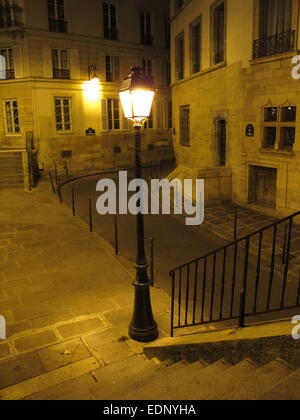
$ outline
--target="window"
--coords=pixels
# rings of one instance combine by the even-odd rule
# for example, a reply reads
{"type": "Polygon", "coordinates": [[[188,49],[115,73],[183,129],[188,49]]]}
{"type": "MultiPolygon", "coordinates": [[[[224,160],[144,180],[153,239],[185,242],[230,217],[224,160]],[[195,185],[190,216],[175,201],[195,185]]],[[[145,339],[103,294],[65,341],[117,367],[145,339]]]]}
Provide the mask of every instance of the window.
{"type": "Polygon", "coordinates": [[[225,120],[217,120],[216,123],[216,153],[217,157],[216,162],[217,166],[226,166],[227,162],[227,125],[225,120]]]}
{"type": "Polygon", "coordinates": [[[152,28],[151,19],[151,14],[148,12],[141,12],[140,18],[141,20],[141,41],[142,45],[152,46],[153,44],[152,28]]]}
{"type": "Polygon", "coordinates": [[[54,32],[62,33],[67,32],[67,23],[65,20],[65,13],[64,0],[48,0],[48,11],[49,27],[49,31],[54,32]]]}
{"type": "Polygon", "coordinates": [[[118,40],[117,19],[117,12],[116,5],[114,4],[104,2],[103,5],[103,18],[104,34],[104,38],[108,40],[118,40]]]}
{"type": "Polygon", "coordinates": [[[262,145],[263,149],[275,150],[292,152],[295,141],[296,131],[296,116],[297,110],[295,106],[284,106],[282,107],[268,107],[264,108],[263,119],[263,125],[262,129],[263,135],[263,140],[262,145]]]}
{"type": "Polygon", "coordinates": [[[70,79],[69,59],[68,52],[67,50],[53,49],[52,52],[53,74],[53,78],[56,79],[70,79]]]}
{"type": "Polygon", "coordinates": [[[142,65],[143,71],[145,76],[152,76],[152,60],[144,59],[142,61],[142,65]]]}
{"type": "Polygon", "coordinates": [[[182,33],[176,37],[176,76],[177,80],[182,80],[184,77],[184,33],[182,33]]]}
{"type": "Polygon", "coordinates": [[[119,100],[115,99],[108,99],[107,101],[108,121],[108,126],[109,130],[119,130],[120,128],[120,104],[119,100]]]}
{"type": "Polygon", "coordinates": [[[7,100],[3,102],[4,108],[4,115],[6,134],[9,135],[16,135],[20,134],[20,122],[18,106],[18,101],[16,100],[7,100]]]}
{"type": "Polygon", "coordinates": [[[214,65],[224,62],[225,58],[225,4],[221,2],[221,4],[212,9],[213,33],[213,54],[212,61],[214,65]]]}
{"type": "Polygon", "coordinates": [[[200,19],[197,20],[197,21],[192,24],[190,28],[191,48],[191,73],[194,74],[200,72],[201,66],[200,62],[201,48],[201,34],[200,23],[200,19]]]}
{"type": "Polygon", "coordinates": [[[184,146],[189,146],[190,144],[190,106],[181,106],[180,109],[180,144],[184,146]]]}
{"type": "Polygon", "coordinates": [[[293,0],[260,0],[260,10],[259,33],[259,39],[254,41],[254,58],[259,58],[291,51],[294,49],[295,39],[295,31],[292,30],[292,14],[293,0]]]}
{"type": "Polygon", "coordinates": [[[109,82],[118,82],[120,79],[120,61],[119,57],[106,55],[106,81],[109,82]]]}
{"type": "Polygon", "coordinates": [[[4,49],[0,50],[0,55],[4,56],[6,65],[6,79],[14,79],[15,77],[14,62],[13,49],[9,48],[4,49]]]}
{"type": "Polygon", "coordinates": [[[23,9],[17,5],[12,3],[12,1],[8,0],[0,0],[0,28],[5,28],[17,26],[22,26],[23,22],[23,9]]]}
{"type": "Polygon", "coordinates": [[[56,97],[55,100],[55,111],[56,125],[56,129],[58,132],[71,131],[73,127],[72,126],[72,99],[68,97],[56,97]]]}

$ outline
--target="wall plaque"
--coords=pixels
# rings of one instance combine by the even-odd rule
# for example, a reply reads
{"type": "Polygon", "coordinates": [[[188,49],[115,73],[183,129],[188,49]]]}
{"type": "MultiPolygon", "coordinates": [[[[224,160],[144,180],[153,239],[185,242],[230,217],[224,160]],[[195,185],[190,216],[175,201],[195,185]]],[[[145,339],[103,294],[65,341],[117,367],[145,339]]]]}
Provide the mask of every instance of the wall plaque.
{"type": "Polygon", "coordinates": [[[246,130],[246,137],[254,137],[255,133],[255,129],[253,125],[252,124],[248,124],[250,125],[247,125],[246,130]]]}

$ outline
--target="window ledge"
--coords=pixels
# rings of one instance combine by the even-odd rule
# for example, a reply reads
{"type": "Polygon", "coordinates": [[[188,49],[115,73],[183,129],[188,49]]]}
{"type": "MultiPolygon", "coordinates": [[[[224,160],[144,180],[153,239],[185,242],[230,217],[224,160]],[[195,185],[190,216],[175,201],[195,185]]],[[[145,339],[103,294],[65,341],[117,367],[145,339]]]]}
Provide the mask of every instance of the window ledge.
{"type": "Polygon", "coordinates": [[[251,65],[255,65],[267,63],[271,62],[284,60],[293,57],[299,53],[298,50],[294,50],[296,51],[291,51],[286,53],[278,54],[270,56],[260,58],[249,60],[249,64],[251,65]]]}
{"type": "Polygon", "coordinates": [[[75,134],[75,131],[56,131],[56,134],[59,135],[71,135],[75,134]]]}
{"type": "Polygon", "coordinates": [[[263,148],[265,149],[260,149],[260,153],[265,154],[271,155],[274,156],[286,157],[291,158],[295,156],[295,152],[294,151],[290,151],[278,150],[263,148]]]}
{"type": "Polygon", "coordinates": [[[180,80],[178,80],[170,85],[170,87],[174,87],[188,81],[190,81],[199,77],[203,76],[207,74],[218,70],[223,68],[227,66],[227,62],[226,61],[216,65],[212,65],[210,68],[206,69],[180,80]]]}

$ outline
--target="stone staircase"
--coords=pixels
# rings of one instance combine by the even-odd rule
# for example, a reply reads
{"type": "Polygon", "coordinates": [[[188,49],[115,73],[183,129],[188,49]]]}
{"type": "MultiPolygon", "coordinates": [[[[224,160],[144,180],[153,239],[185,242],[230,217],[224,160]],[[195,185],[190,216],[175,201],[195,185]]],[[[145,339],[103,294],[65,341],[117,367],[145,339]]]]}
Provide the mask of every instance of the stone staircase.
{"type": "Polygon", "coordinates": [[[246,359],[233,366],[223,360],[208,365],[200,361],[189,363],[182,361],[174,364],[166,363],[156,365],[153,361],[145,361],[143,369],[140,361],[133,359],[135,371],[127,371],[126,376],[120,379],[120,372],[111,366],[102,370],[98,375],[99,380],[94,392],[94,398],[102,400],[193,400],[300,400],[300,391],[298,385],[300,378],[300,369],[296,370],[284,361],[277,359],[264,366],[259,366],[251,360],[246,359]],[[109,376],[110,383],[106,382],[109,376]]]}
{"type": "Polygon", "coordinates": [[[22,157],[22,152],[11,152],[0,152],[0,189],[17,189],[24,188],[24,177],[22,157]]]}
{"type": "Polygon", "coordinates": [[[133,346],[130,354],[122,352],[126,346],[114,341],[110,343],[115,352],[111,361],[104,362],[97,352],[96,342],[86,351],[78,350],[79,354],[70,356],[70,364],[61,365],[64,357],[61,349],[69,347],[67,342],[46,351],[47,372],[4,389],[0,390],[0,400],[71,400],[126,401],[176,401],[229,400],[300,400],[299,382],[300,378],[300,350],[299,341],[293,340],[288,332],[290,328],[290,322],[283,322],[250,327],[240,330],[228,330],[192,336],[178,337],[174,339],[164,338],[144,346],[139,346],[127,339],[128,345],[133,346]],[[52,371],[51,366],[62,366],[52,371]]]}

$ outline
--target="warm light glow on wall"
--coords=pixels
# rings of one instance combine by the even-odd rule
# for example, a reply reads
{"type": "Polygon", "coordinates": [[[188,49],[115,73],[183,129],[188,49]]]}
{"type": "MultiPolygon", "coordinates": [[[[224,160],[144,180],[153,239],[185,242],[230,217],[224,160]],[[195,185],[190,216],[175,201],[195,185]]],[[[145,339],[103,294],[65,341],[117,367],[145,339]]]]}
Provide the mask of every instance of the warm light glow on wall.
{"type": "Polygon", "coordinates": [[[101,84],[99,79],[95,77],[90,81],[88,81],[84,82],[83,87],[83,94],[86,101],[86,102],[91,104],[96,103],[98,104],[101,98],[101,84]]]}

